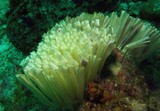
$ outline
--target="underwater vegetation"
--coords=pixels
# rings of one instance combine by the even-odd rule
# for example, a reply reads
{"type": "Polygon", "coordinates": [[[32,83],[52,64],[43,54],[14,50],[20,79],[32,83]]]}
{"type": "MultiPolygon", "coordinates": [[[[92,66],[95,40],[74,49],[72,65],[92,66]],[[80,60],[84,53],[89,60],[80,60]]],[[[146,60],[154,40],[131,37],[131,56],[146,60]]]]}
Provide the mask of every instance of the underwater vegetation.
{"type": "MultiPolygon", "coordinates": [[[[23,68],[24,74],[17,74],[17,79],[22,83],[28,87],[38,98],[43,103],[51,107],[55,110],[75,110],[83,102],[84,98],[84,93],[88,83],[88,93],[86,93],[90,98],[87,99],[90,101],[95,101],[96,94],[92,97],[92,85],[97,84],[90,82],[99,77],[102,69],[106,60],[113,50],[115,48],[117,48],[123,52],[127,57],[132,58],[134,62],[139,63],[150,55],[156,50],[160,47],[158,44],[160,44],[160,32],[155,28],[149,24],[140,20],[139,18],[134,18],[125,12],[123,10],[119,16],[114,12],[109,15],[111,16],[106,16],[101,13],[87,14],[89,13],[83,13],[75,18],[68,17],[64,20],[57,24],[53,28],[43,35],[42,42],[39,43],[37,51],[34,51],[20,63],[23,68]]],[[[141,81],[139,80],[137,74],[133,84],[131,79],[126,80],[122,81],[122,84],[118,82],[125,78],[126,72],[121,72],[121,62],[115,61],[115,63],[108,65],[108,66],[112,73],[120,77],[120,79],[111,80],[108,79],[104,80],[104,84],[110,84],[106,81],[110,81],[112,85],[107,87],[113,88],[113,98],[120,97],[115,92],[121,92],[123,96],[129,95],[128,99],[129,98],[133,99],[134,96],[140,99],[143,92],[136,81],[141,81]],[[114,89],[115,84],[119,87],[123,87],[120,85],[124,85],[125,89],[114,89]],[[131,86],[129,86],[128,80],[131,82],[131,86]],[[139,92],[137,95],[137,90],[139,92]]],[[[105,102],[109,101],[108,100],[108,94],[110,99],[112,99],[112,95],[108,92],[109,88],[105,90],[104,98],[100,98],[105,102]]],[[[129,67],[129,71],[126,75],[130,75],[130,73],[135,71],[130,65],[125,62],[125,67],[129,67]]],[[[132,104],[122,103],[123,104],[128,104],[128,109],[132,109],[132,104]]],[[[136,100],[132,100],[133,104],[138,104],[136,100]]],[[[145,110],[145,102],[144,105],[142,100],[142,105],[145,110]]],[[[147,88],[141,84],[147,91],[147,88]]],[[[105,86],[101,85],[102,89],[105,86]]],[[[123,111],[121,107],[117,106],[123,111]]],[[[99,89],[95,89],[99,91],[99,89]]]]}

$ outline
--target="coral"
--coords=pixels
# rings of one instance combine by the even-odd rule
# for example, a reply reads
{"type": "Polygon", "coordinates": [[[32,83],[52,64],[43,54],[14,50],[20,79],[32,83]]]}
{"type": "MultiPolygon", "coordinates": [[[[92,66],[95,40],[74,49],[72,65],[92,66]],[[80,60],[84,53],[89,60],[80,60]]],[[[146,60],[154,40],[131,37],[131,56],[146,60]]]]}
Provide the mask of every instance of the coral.
{"type": "MultiPolygon", "coordinates": [[[[160,36],[159,31],[155,28],[137,18],[130,17],[126,12],[122,11],[119,17],[114,11],[110,16],[105,16],[101,13],[97,13],[91,14],[83,13],[79,16],[75,18],[68,17],[64,20],[57,24],[53,28],[43,35],[43,40],[39,43],[37,51],[33,51],[28,57],[21,62],[21,66],[22,66],[25,74],[18,74],[17,76],[18,80],[29,88],[39,99],[39,100],[48,105],[54,109],[66,109],[73,110],[77,105],[83,101],[83,94],[85,87],[87,83],[94,80],[99,75],[102,68],[107,58],[110,54],[113,48],[116,47],[124,52],[126,56],[133,58],[136,62],[140,62],[150,55],[154,51],[159,48],[158,44],[160,43],[159,36],[160,36]]],[[[130,86],[125,86],[125,90],[121,90],[126,94],[128,90],[131,92],[130,96],[139,97],[137,93],[139,88],[136,87],[131,89],[130,86]]],[[[96,92],[95,88],[99,86],[92,84],[89,86],[92,90],[90,92],[96,95],[96,98],[92,98],[93,101],[100,97],[101,91],[96,92]]],[[[130,71],[134,72],[134,68],[130,68],[124,76],[122,72],[118,72],[121,68],[113,72],[125,80],[127,79],[126,76],[130,71]]],[[[104,92],[105,99],[110,100],[116,95],[109,97],[110,92],[104,92]]],[[[130,63],[126,61],[126,65],[129,65],[130,63]]],[[[110,85],[111,89],[112,90],[113,85],[110,85]]],[[[115,84],[114,82],[110,84],[115,84]]],[[[141,94],[141,90],[139,93],[141,94]]]]}

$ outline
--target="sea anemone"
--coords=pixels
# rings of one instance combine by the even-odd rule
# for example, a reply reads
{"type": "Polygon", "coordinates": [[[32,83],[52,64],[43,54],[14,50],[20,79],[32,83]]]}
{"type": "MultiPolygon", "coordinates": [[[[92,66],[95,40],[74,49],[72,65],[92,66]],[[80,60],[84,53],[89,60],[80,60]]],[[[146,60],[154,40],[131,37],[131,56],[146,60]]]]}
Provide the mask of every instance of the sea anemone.
{"type": "Polygon", "coordinates": [[[18,74],[17,76],[18,80],[28,87],[29,89],[33,91],[42,102],[50,106],[54,109],[68,109],[72,110],[74,106],[75,106],[83,100],[83,95],[85,84],[92,80],[96,77],[98,73],[101,69],[106,59],[111,52],[114,46],[114,34],[112,34],[111,28],[107,26],[109,22],[108,17],[101,14],[97,14],[91,15],[84,13],[78,17],[73,19],[68,17],[63,21],[62,21],[45,34],[44,34],[42,42],[39,45],[37,51],[32,52],[29,57],[28,57],[21,62],[21,65],[24,69],[24,74],[18,74]]]}
{"type": "Polygon", "coordinates": [[[43,39],[41,43],[39,43],[37,51],[33,51],[28,57],[21,62],[25,74],[18,74],[17,77],[19,81],[25,85],[44,103],[48,105],[54,109],[67,109],[74,110],[74,107],[81,103],[83,99],[83,94],[85,87],[88,82],[93,80],[97,77],[101,70],[107,58],[110,54],[113,48],[116,46],[128,55],[134,58],[139,62],[141,61],[155,50],[158,48],[159,40],[159,32],[154,28],[148,24],[143,22],[139,19],[130,17],[126,12],[122,12],[120,16],[113,12],[110,16],[106,16],[100,13],[96,13],[92,14],[83,13],[79,16],[75,18],[66,17],[66,19],[57,24],[53,28],[43,35],[43,39]]]}
{"type": "Polygon", "coordinates": [[[120,49],[121,50],[133,59],[134,59],[134,61],[138,63],[144,60],[145,59],[160,47],[160,32],[154,27],[150,24],[141,20],[138,18],[134,18],[130,16],[126,12],[122,11],[120,16],[119,16],[114,12],[111,14],[110,19],[110,24],[112,28],[113,26],[113,30],[116,35],[115,38],[116,43],[116,47],[120,49]]]}

